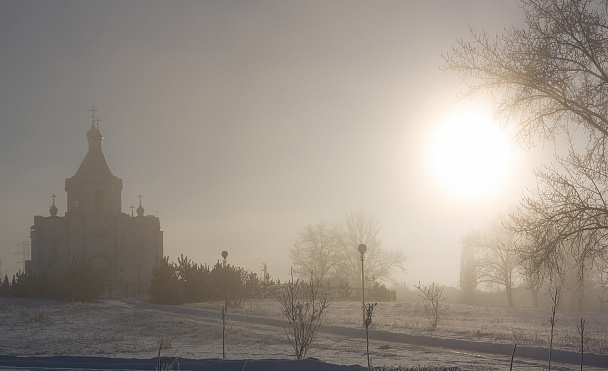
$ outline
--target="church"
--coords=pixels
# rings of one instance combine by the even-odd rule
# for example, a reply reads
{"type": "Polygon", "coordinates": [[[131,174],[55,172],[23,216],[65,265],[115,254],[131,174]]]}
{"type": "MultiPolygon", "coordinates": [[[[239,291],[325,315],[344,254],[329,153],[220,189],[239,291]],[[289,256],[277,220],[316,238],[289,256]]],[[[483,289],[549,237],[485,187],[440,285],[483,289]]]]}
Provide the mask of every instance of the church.
{"type": "Polygon", "coordinates": [[[26,262],[26,271],[32,272],[45,268],[55,271],[63,269],[74,259],[87,259],[95,271],[109,287],[130,287],[129,291],[144,292],[152,276],[152,270],[158,259],[163,258],[163,233],[160,228],[160,219],[152,215],[145,215],[140,196],[135,216],[132,205],[130,215],[122,212],[121,197],[124,182],[112,173],[108,166],[102,150],[103,137],[99,130],[99,119],[95,117],[96,108],[92,107],[92,124],[86,135],[88,142],[88,151],[74,176],[65,179],[65,190],[67,194],[67,208],[64,216],[59,216],[54,194],[49,216],[34,216],[34,224],[31,228],[31,260],[26,262]]]}

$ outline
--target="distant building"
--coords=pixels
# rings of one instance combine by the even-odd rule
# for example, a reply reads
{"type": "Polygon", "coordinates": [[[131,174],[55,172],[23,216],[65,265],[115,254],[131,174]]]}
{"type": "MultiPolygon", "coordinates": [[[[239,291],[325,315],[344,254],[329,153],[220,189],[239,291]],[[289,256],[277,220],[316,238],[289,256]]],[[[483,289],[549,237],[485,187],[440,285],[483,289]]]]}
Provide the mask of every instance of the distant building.
{"type": "Polygon", "coordinates": [[[67,195],[67,211],[64,216],[57,216],[58,210],[55,204],[55,195],[49,209],[50,216],[34,216],[34,224],[31,228],[31,260],[26,262],[26,271],[34,271],[47,267],[52,270],[59,270],[66,266],[74,259],[87,259],[103,280],[114,286],[135,283],[147,284],[151,278],[152,268],[163,255],[163,233],[160,229],[160,222],[158,217],[150,215],[144,216],[144,209],[141,203],[141,196],[134,216],[132,206],[130,215],[121,211],[121,192],[123,188],[122,180],[112,174],[106,162],[102,149],[103,138],[96,123],[95,110],[93,106],[93,122],[86,135],[89,143],[88,152],[74,176],[66,179],[65,188],[67,195]]]}

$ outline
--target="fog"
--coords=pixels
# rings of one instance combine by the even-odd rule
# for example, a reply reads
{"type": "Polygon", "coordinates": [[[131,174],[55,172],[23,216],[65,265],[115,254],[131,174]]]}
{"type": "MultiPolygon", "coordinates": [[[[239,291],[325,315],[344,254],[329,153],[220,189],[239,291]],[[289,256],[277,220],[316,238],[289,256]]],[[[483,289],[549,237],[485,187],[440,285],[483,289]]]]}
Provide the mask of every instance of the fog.
{"type": "Polygon", "coordinates": [[[0,161],[1,176],[0,271],[10,275],[19,268],[18,244],[28,240],[34,214],[47,216],[53,193],[61,216],[66,210],[65,179],[74,175],[87,150],[86,132],[91,124],[88,108],[97,107],[105,157],[113,174],[123,179],[122,211],[128,213],[141,195],[146,214],[158,215],[164,235],[164,253],[174,259],[182,253],[200,263],[216,263],[222,250],[229,251],[229,262],[259,273],[266,262],[271,278],[286,278],[290,267],[289,250],[306,224],[324,222],[330,225],[343,222],[347,212],[354,210],[372,214],[382,226],[381,236],[385,250],[401,250],[407,255],[406,271],[394,279],[410,287],[419,281],[458,285],[461,236],[472,228],[484,228],[489,220],[516,204],[523,186],[531,182],[530,154],[517,149],[514,168],[495,191],[482,199],[460,200],[445,192],[429,173],[425,153],[431,131],[445,113],[460,103],[459,96],[466,88],[455,73],[441,69],[442,57],[471,27],[492,33],[523,23],[523,14],[517,1],[472,1],[405,1],[397,2],[339,1],[274,2],[270,1],[165,2],[155,1],[0,1],[0,161]]]}

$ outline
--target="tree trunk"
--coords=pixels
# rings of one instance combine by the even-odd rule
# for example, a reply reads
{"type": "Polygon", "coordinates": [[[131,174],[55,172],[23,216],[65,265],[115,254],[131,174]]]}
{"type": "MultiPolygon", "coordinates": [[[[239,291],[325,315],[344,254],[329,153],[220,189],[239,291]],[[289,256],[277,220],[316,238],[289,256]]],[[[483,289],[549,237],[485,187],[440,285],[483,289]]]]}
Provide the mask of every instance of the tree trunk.
{"type": "Polygon", "coordinates": [[[539,289],[536,287],[531,287],[530,289],[532,297],[533,302],[533,306],[534,308],[538,308],[538,297],[539,289]]]}
{"type": "Polygon", "coordinates": [[[513,307],[513,306],[512,287],[510,285],[506,285],[506,292],[508,300],[509,306],[509,307],[513,307]]]}

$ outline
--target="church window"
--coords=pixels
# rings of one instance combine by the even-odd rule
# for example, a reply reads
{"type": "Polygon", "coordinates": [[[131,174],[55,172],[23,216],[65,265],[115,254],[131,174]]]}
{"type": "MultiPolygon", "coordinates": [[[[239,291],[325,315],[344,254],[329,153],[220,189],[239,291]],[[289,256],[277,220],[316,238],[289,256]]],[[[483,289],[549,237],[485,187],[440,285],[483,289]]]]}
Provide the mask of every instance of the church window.
{"type": "Polygon", "coordinates": [[[104,212],[104,195],[103,191],[100,190],[96,190],[94,194],[94,210],[96,213],[100,213],[104,212]]]}

